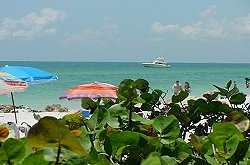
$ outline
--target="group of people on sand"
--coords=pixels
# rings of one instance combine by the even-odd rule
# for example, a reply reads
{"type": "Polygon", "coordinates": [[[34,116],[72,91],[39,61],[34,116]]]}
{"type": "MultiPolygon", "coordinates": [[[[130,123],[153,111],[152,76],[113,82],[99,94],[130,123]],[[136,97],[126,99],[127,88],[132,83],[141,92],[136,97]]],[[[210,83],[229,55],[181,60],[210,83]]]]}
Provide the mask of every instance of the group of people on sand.
{"type": "MultiPolygon", "coordinates": [[[[181,91],[185,91],[186,92],[191,93],[191,87],[189,82],[187,80],[184,84],[184,86],[183,88],[179,80],[177,80],[174,84],[172,88],[172,90],[174,94],[175,95],[179,94],[181,91]]],[[[245,78],[245,80],[246,88],[250,88],[250,80],[249,78],[245,78]]],[[[237,83],[235,80],[233,83],[233,88],[237,88],[238,90],[237,83]]]]}
{"type": "Polygon", "coordinates": [[[186,92],[191,93],[191,87],[189,82],[187,80],[184,84],[184,90],[183,88],[178,79],[173,86],[172,89],[172,90],[174,93],[174,95],[176,95],[180,93],[181,91],[185,91],[186,92]]]}

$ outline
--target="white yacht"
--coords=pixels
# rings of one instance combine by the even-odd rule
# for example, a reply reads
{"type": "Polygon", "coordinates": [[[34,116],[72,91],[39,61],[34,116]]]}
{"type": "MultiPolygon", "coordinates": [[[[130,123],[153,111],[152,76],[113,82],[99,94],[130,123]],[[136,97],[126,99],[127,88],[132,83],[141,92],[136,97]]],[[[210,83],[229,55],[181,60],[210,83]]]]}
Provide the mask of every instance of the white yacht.
{"type": "Polygon", "coordinates": [[[166,63],[163,57],[161,57],[157,58],[155,61],[151,62],[147,62],[141,64],[145,67],[170,67],[170,65],[166,63]]]}

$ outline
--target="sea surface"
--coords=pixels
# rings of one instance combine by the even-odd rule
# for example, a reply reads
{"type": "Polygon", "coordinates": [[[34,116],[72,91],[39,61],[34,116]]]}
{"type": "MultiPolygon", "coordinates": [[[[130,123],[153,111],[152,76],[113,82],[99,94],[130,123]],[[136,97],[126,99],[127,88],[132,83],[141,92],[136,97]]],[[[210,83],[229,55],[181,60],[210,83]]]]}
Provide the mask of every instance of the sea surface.
{"type": "MultiPolygon", "coordinates": [[[[55,104],[59,104],[72,110],[76,110],[81,108],[81,101],[58,100],[60,95],[67,90],[77,85],[96,82],[104,82],[118,86],[123,79],[135,79],[142,78],[148,80],[152,89],[160,89],[168,93],[167,98],[172,97],[172,87],[176,80],[179,80],[182,85],[185,81],[189,81],[191,88],[191,95],[202,96],[204,92],[215,90],[214,84],[224,87],[228,80],[236,81],[240,90],[247,94],[250,94],[250,89],[247,89],[245,85],[245,77],[250,77],[250,64],[243,64],[227,63],[223,64],[219,63],[170,63],[171,67],[169,68],[151,68],[143,67],[141,63],[137,62],[60,62],[29,62],[19,61],[17,62],[1,61],[0,66],[9,65],[17,65],[34,67],[56,74],[59,78],[58,80],[47,83],[34,85],[30,85],[26,91],[21,93],[14,93],[15,105],[23,105],[34,109],[43,110],[48,105],[55,104]]],[[[9,95],[0,95],[0,104],[12,104],[11,99],[9,95]]]]}

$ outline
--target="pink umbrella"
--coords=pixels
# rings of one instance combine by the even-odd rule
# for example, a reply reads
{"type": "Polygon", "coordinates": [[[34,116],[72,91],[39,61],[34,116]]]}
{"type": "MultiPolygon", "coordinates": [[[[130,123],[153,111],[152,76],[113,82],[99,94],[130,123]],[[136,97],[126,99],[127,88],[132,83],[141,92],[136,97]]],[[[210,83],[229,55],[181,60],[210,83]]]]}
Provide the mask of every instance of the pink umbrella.
{"type": "Polygon", "coordinates": [[[113,99],[117,98],[117,96],[116,92],[118,89],[119,88],[115,86],[110,84],[104,83],[94,82],[96,83],[78,85],[68,90],[59,97],[59,99],[69,99],[67,100],[80,99],[86,97],[93,98],[91,99],[102,98],[113,98],[113,99]]]}

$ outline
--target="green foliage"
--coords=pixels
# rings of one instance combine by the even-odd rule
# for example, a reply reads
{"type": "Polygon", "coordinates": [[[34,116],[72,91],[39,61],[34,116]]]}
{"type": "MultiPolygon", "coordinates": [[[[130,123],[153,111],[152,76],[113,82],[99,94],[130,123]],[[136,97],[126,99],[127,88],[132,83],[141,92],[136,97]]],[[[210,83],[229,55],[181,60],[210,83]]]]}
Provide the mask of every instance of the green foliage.
{"type": "Polygon", "coordinates": [[[25,149],[24,145],[25,145],[22,141],[16,140],[18,139],[9,138],[3,143],[0,149],[0,163],[2,164],[13,163],[17,162],[23,158],[25,154],[25,149]]]}
{"type": "Polygon", "coordinates": [[[143,79],[134,80],[130,79],[125,79],[119,84],[119,88],[117,92],[118,98],[114,100],[102,98],[95,100],[88,98],[82,98],[81,103],[83,108],[91,110],[92,116],[88,119],[79,114],[73,114],[67,115],[60,119],[49,117],[40,118],[38,115],[34,117],[40,121],[31,128],[26,138],[20,139],[9,138],[3,142],[0,142],[0,164],[65,164],[69,165],[78,164],[93,164],[97,165],[120,164],[141,164],[145,165],[150,164],[202,164],[206,165],[211,164],[248,164],[250,157],[249,103],[245,103],[246,96],[237,89],[232,87],[232,80],[228,81],[224,87],[214,86],[218,91],[204,94],[203,98],[187,100],[189,93],[182,91],[177,95],[172,96],[169,104],[165,99],[166,93],[158,89],[154,90],[150,88],[148,81],[143,79]],[[221,96],[230,104],[223,103],[217,99],[221,96]]]}
{"type": "Polygon", "coordinates": [[[40,119],[38,123],[31,128],[28,134],[28,143],[33,147],[41,148],[48,147],[61,147],[72,151],[78,154],[83,156],[87,154],[85,150],[81,145],[78,140],[72,135],[66,127],[55,118],[53,117],[45,117],[41,119],[40,119]]]}

